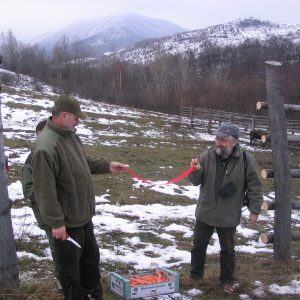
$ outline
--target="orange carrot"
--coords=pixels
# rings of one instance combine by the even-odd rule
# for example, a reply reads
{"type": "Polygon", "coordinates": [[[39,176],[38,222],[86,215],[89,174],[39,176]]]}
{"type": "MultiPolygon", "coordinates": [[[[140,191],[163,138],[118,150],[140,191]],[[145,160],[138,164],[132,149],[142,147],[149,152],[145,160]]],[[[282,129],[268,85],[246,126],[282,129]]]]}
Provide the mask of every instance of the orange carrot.
{"type": "Polygon", "coordinates": [[[142,285],[152,284],[169,281],[169,280],[165,275],[163,272],[156,271],[155,275],[150,275],[138,276],[136,275],[129,278],[131,288],[132,287],[142,285]]]}

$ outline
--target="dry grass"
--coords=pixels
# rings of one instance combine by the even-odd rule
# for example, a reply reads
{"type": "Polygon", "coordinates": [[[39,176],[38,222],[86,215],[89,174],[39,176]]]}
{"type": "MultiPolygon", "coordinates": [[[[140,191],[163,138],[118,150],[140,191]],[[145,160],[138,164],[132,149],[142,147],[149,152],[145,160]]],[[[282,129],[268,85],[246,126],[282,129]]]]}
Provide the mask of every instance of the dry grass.
{"type": "MultiPolygon", "coordinates": [[[[127,143],[120,147],[111,147],[98,144],[86,147],[89,155],[93,157],[103,157],[109,160],[119,161],[129,164],[134,171],[144,177],[155,180],[163,180],[173,178],[181,171],[185,170],[189,164],[191,158],[203,152],[211,143],[199,140],[192,141],[186,137],[188,133],[193,135],[193,131],[179,127],[173,123],[166,129],[167,122],[149,115],[148,119],[139,120],[141,126],[145,126],[140,133],[131,138],[126,138],[127,143]],[[168,139],[148,138],[143,137],[142,131],[150,121],[155,123],[158,130],[167,130],[168,139]],[[159,169],[162,166],[170,166],[174,168],[159,169]],[[182,138],[177,137],[177,133],[182,133],[182,138]]],[[[282,285],[286,284],[299,275],[300,242],[292,242],[293,261],[289,263],[274,263],[271,254],[256,255],[237,253],[237,265],[236,276],[239,283],[238,294],[248,294],[252,299],[256,299],[254,281],[261,281],[264,286],[264,299],[290,299],[290,297],[275,296],[267,291],[266,286],[276,283],[282,285]]],[[[121,205],[132,204],[131,196],[138,198],[133,203],[146,205],[156,203],[168,205],[189,205],[194,202],[187,198],[180,196],[163,195],[157,192],[147,189],[131,189],[132,179],[126,174],[122,176],[93,176],[94,183],[97,196],[103,194],[109,189],[111,203],[121,205]]],[[[51,262],[47,261],[38,262],[32,259],[20,258],[19,263],[21,278],[21,288],[11,296],[0,292],[0,299],[48,299],[53,300],[62,299],[61,295],[56,292],[51,262]],[[31,270],[38,270],[31,275],[31,270]]],[[[223,291],[219,288],[219,255],[208,256],[205,276],[204,280],[194,287],[201,289],[205,294],[193,299],[239,299],[239,295],[233,296],[224,295],[223,291]]],[[[109,291],[108,284],[108,271],[115,271],[121,274],[134,273],[134,267],[114,261],[101,264],[106,300],[121,299],[109,291]]],[[[116,245],[124,242],[124,234],[117,231],[97,237],[99,244],[104,244],[113,238],[116,245]]],[[[188,281],[189,265],[182,265],[178,268],[173,268],[181,274],[181,290],[185,291],[193,287],[188,281]]],[[[257,152],[253,153],[257,159],[259,168],[269,168],[272,164],[271,152],[257,152]]],[[[42,252],[45,246],[34,240],[30,243],[17,241],[19,248],[38,254],[42,252]]],[[[30,141],[14,139],[5,140],[5,144],[11,148],[31,148],[32,144],[30,141]]],[[[146,243],[159,243],[167,247],[168,241],[160,239],[155,235],[141,233],[137,235],[146,243]]],[[[177,247],[182,250],[190,250],[191,238],[187,239],[183,237],[181,233],[173,233],[176,237],[177,247]]],[[[14,182],[21,178],[21,166],[13,166],[7,181],[14,182]]],[[[275,190],[273,179],[263,181],[263,191],[265,195],[275,190]]],[[[295,166],[300,166],[300,153],[291,149],[291,163],[295,166]]],[[[293,181],[294,195],[300,197],[300,190],[299,179],[293,181]]],[[[14,203],[12,207],[18,207],[28,205],[26,201],[21,200],[14,203]]],[[[168,220],[162,221],[166,227],[169,222],[189,222],[185,220],[168,220]]],[[[94,130],[103,128],[100,124],[89,123],[94,130]]],[[[263,231],[266,225],[262,223],[257,226],[256,230],[263,231]]],[[[136,134],[137,129],[131,126],[126,129],[136,134]]],[[[5,92],[16,93],[13,89],[5,87],[5,92]]],[[[110,137],[101,137],[101,141],[110,139],[110,137]]],[[[114,124],[111,130],[119,130],[114,124]]],[[[133,121],[129,116],[127,121],[133,121]]],[[[133,237],[127,233],[126,237],[133,237]]],[[[95,117],[101,116],[95,113],[95,117]]]]}

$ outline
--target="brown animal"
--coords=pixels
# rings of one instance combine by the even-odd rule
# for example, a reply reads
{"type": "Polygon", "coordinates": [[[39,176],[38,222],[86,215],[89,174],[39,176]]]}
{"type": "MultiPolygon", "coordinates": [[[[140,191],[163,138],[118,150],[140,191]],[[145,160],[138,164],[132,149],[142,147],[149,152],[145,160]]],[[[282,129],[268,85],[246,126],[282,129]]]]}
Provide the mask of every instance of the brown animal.
{"type": "Polygon", "coordinates": [[[253,143],[253,140],[261,140],[262,135],[263,136],[267,136],[270,134],[265,130],[258,129],[254,129],[250,131],[250,145],[254,144],[253,143]]]}

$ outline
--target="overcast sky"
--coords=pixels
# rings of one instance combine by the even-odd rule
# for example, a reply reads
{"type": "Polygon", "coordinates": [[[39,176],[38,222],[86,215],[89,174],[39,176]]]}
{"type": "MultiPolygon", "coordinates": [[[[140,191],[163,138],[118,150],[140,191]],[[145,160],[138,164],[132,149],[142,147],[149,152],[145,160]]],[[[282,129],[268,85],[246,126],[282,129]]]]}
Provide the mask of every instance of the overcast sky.
{"type": "Polygon", "coordinates": [[[189,29],[196,29],[237,19],[251,16],[269,20],[281,23],[289,23],[300,24],[300,0],[0,0],[0,32],[11,29],[19,40],[33,37],[49,31],[56,31],[66,26],[75,21],[88,18],[94,18],[132,12],[139,13],[150,17],[168,20],[189,29]]]}

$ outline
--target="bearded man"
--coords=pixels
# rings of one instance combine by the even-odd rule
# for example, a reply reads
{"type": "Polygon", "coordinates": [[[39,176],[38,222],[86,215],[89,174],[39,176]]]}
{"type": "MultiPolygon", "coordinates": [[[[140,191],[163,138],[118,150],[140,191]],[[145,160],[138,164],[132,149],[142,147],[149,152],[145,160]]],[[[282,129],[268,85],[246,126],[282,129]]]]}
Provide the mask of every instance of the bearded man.
{"type": "Polygon", "coordinates": [[[240,223],[241,213],[246,192],[248,199],[248,208],[250,212],[249,220],[251,224],[255,224],[258,218],[262,201],[262,187],[258,174],[255,160],[253,156],[241,149],[238,143],[239,133],[239,128],[235,125],[231,123],[223,123],[216,132],[216,138],[215,145],[206,151],[198,158],[192,159],[191,164],[195,166],[195,170],[189,176],[190,182],[194,185],[200,185],[200,193],[195,213],[196,221],[194,229],[193,246],[191,252],[191,265],[190,276],[191,280],[196,281],[203,278],[207,246],[215,228],[217,232],[221,249],[220,254],[220,284],[222,289],[228,293],[235,293],[234,282],[235,259],[234,240],[236,228],[240,223]]]}

